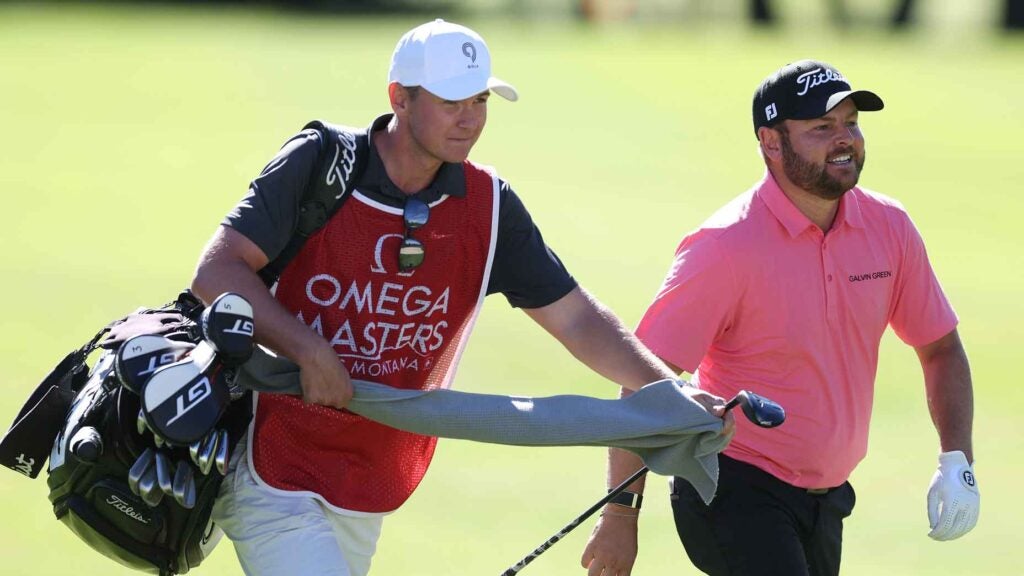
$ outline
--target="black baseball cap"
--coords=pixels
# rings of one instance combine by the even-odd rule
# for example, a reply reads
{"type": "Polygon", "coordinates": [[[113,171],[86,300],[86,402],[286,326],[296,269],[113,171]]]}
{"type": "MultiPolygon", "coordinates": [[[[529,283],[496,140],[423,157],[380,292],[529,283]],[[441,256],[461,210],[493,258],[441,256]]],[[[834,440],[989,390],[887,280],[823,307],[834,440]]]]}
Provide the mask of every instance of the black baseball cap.
{"type": "Polygon", "coordinates": [[[877,111],[883,109],[884,103],[875,93],[865,90],[852,90],[845,77],[834,67],[824,62],[812,60],[801,60],[784,66],[764,80],[753,96],[753,121],[755,133],[761,126],[770,127],[784,120],[791,119],[803,120],[818,118],[826,114],[845,99],[851,98],[859,111],[877,111]]]}

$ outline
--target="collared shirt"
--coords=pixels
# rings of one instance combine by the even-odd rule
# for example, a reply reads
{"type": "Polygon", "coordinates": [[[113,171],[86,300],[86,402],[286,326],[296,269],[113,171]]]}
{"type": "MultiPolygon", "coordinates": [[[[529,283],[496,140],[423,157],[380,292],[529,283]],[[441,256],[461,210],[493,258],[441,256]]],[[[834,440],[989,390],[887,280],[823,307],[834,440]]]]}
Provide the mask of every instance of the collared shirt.
{"type": "MultiPolygon", "coordinates": [[[[387,114],[377,118],[372,124],[369,133],[370,144],[367,165],[357,184],[358,189],[375,200],[396,207],[403,206],[407,195],[391,181],[376,147],[373,143],[375,134],[385,129],[393,114],[387,114]]],[[[430,205],[445,195],[461,198],[466,195],[465,180],[461,164],[443,162],[435,177],[428,186],[412,195],[430,205]]]]}
{"type": "Polygon", "coordinates": [[[787,412],[787,421],[777,429],[762,429],[738,417],[737,434],[725,454],[758,467],[795,486],[814,488],[838,486],[845,481],[866,452],[880,339],[888,325],[908,345],[919,346],[933,342],[953,330],[958,321],[930,266],[923,241],[903,207],[892,199],[858,187],[843,195],[833,226],[826,235],[794,206],[769,173],[757,186],[727,204],[681,242],[667,277],[636,331],[643,342],[662,358],[691,373],[700,387],[728,399],[744,388],[780,402],[787,412]]]}
{"type": "MultiPolygon", "coordinates": [[[[553,303],[576,287],[576,282],[553,251],[547,247],[539,230],[519,198],[505,180],[500,180],[497,242],[487,293],[502,293],[512,306],[526,308],[537,308],[553,303]]],[[[304,130],[289,140],[250,185],[248,193],[223,220],[222,225],[233,228],[251,240],[272,260],[281,252],[293,234],[300,202],[319,154],[319,133],[314,130],[304,130]]],[[[357,184],[358,190],[373,200],[394,207],[402,207],[407,196],[391,181],[373,142],[373,135],[386,128],[393,115],[387,114],[377,118],[370,127],[370,154],[367,165],[357,184]]],[[[428,203],[436,201],[443,195],[461,198],[466,195],[462,164],[442,163],[435,178],[427,187],[412,195],[428,203]]]]}

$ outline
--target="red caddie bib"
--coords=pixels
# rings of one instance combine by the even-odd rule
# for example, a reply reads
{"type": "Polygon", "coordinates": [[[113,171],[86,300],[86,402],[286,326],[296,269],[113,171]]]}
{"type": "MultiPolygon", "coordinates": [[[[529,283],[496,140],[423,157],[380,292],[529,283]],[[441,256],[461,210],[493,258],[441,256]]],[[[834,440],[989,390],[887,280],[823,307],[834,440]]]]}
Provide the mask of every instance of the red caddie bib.
{"type": "MultiPolygon", "coordinates": [[[[370,200],[356,190],[326,225],[311,237],[280,277],[274,296],[299,319],[329,341],[353,378],[408,389],[434,389],[449,386],[459,358],[484,298],[496,241],[498,205],[498,177],[467,161],[464,165],[467,192],[464,198],[445,196],[430,205],[429,223],[412,233],[425,247],[425,259],[419,267],[404,273],[398,270],[397,253],[405,231],[401,211],[370,200]]],[[[380,514],[397,509],[420,483],[433,455],[436,438],[399,431],[349,412],[305,404],[297,397],[259,393],[251,431],[251,466],[256,479],[272,488],[293,493],[313,493],[338,510],[380,514]]]]}

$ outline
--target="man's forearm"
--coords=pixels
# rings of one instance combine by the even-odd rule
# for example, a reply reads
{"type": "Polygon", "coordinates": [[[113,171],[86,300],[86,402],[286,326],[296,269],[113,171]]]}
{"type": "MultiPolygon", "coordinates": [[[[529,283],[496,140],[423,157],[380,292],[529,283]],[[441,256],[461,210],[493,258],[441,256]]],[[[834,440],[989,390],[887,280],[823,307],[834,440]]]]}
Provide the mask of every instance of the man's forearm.
{"type": "Polygon", "coordinates": [[[207,304],[223,292],[232,291],[246,298],[254,307],[255,341],[296,362],[301,362],[303,355],[309,353],[319,345],[326,344],[318,336],[287,311],[270,293],[258,275],[242,261],[214,261],[201,264],[192,282],[192,291],[207,304]]]}
{"type": "Polygon", "coordinates": [[[676,376],[659,358],[649,351],[613,313],[581,288],[577,288],[555,303],[543,308],[525,312],[559,340],[577,359],[602,376],[632,390],[636,390],[651,382],[676,376]]]}
{"type": "MultiPolygon", "coordinates": [[[[626,450],[611,448],[608,454],[608,489],[615,488],[645,465],[641,458],[635,454],[626,450]]],[[[640,494],[644,493],[646,474],[628,486],[627,491],[640,494]]],[[[624,398],[632,394],[632,390],[622,389],[619,397],[624,398]]]]}
{"type": "Polygon", "coordinates": [[[956,331],[933,344],[918,350],[925,378],[929,411],[939,436],[942,452],[958,450],[963,451],[969,462],[973,461],[972,433],[973,417],[973,391],[971,375],[967,356],[956,331]]]}

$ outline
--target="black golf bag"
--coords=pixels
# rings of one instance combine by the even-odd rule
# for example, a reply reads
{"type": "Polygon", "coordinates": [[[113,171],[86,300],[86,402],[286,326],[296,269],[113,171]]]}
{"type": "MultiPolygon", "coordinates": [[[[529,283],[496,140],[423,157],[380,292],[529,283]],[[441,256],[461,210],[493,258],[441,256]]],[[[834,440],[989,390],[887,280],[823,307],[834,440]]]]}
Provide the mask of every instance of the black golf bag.
{"type": "MultiPolygon", "coordinates": [[[[223,478],[223,470],[214,470],[208,459],[197,464],[194,447],[165,443],[142,425],[140,394],[122,384],[115,372],[116,353],[124,342],[139,335],[159,335],[189,348],[203,341],[199,321],[203,307],[189,292],[183,292],[176,301],[161,309],[145,309],[108,325],[84,346],[68,355],[33,393],[0,444],[0,463],[34,479],[49,458],[48,478],[49,496],[56,517],[92,548],[125,566],[161,576],[185,573],[201,564],[223,535],[209,517],[223,478]],[[174,475],[174,495],[153,486],[130,486],[129,475],[144,456],[162,460],[161,485],[174,475]]],[[[225,451],[240,439],[251,417],[251,403],[237,389],[210,434],[218,434],[225,451]]],[[[213,384],[222,387],[230,380],[230,373],[213,384]]]]}

